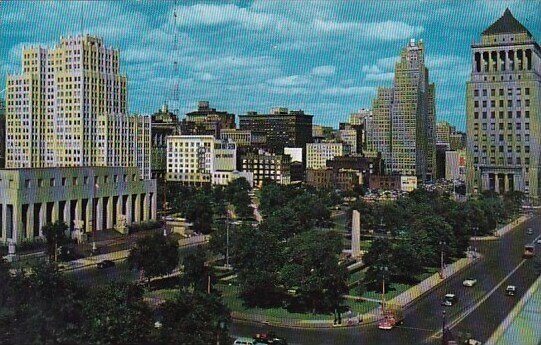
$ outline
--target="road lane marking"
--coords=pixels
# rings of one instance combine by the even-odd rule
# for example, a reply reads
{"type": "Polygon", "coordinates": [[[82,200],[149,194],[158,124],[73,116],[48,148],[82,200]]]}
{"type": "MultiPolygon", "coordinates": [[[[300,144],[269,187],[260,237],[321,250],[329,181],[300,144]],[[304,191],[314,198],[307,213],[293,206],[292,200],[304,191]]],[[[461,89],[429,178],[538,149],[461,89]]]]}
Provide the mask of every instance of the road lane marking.
{"type": "MultiPolygon", "coordinates": [[[[463,320],[474,311],[496,291],[500,288],[502,284],[522,266],[528,260],[524,259],[506,276],[491,290],[476,303],[461,314],[455,319],[450,323],[448,323],[446,329],[450,330],[463,320]]],[[[441,338],[442,334],[441,329],[439,331],[431,335],[429,338],[441,338]]]]}

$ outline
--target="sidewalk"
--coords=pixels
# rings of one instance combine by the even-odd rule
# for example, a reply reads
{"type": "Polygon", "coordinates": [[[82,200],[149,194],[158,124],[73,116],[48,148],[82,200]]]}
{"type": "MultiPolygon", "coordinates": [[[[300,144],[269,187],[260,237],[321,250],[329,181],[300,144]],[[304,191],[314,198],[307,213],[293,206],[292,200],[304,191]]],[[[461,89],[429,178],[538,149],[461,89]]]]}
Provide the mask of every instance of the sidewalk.
{"type": "Polygon", "coordinates": [[[512,230],[516,227],[524,223],[533,217],[528,215],[523,215],[518,218],[512,222],[506,225],[495,231],[493,236],[483,236],[471,237],[472,242],[473,241],[492,240],[496,240],[498,239],[512,230]]]}
{"type": "Polygon", "coordinates": [[[539,290],[541,283],[541,277],[539,277],[532,285],[526,293],[492,335],[484,345],[512,345],[516,344],[527,345],[537,345],[541,343],[541,290],[539,290]]]}

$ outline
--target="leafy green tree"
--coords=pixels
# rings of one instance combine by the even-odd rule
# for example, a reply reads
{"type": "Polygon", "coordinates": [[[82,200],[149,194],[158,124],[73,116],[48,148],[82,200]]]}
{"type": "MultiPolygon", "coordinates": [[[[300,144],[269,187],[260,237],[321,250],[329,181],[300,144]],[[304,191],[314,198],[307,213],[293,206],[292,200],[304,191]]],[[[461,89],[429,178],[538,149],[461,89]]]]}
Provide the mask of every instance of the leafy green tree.
{"type": "Polygon", "coordinates": [[[281,249],[282,246],[274,234],[247,226],[237,228],[237,240],[233,241],[233,251],[232,262],[234,267],[237,268],[240,288],[240,296],[248,306],[258,306],[263,307],[280,305],[282,290],[279,285],[278,277],[278,272],[282,264],[283,260],[281,249]]]}
{"type": "Polygon", "coordinates": [[[47,243],[47,251],[49,258],[54,260],[56,263],[58,255],[58,249],[63,245],[69,242],[69,241],[66,235],[66,232],[68,228],[64,222],[58,220],[57,222],[47,224],[42,228],[42,232],[46,239],[47,243]]]}
{"type": "Polygon", "coordinates": [[[141,288],[135,285],[126,283],[113,283],[108,285],[98,287],[91,290],[88,297],[84,301],[82,311],[85,319],[82,326],[82,332],[87,342],[91,344],[116,345],[135,345],[139,344],[144,345],[148,344],[148,338],[153,326],[153,318],[151,310],[142,298],[143,292],[141,288]]]}
{"type": "Polygon", "coordinates": [[[193,228],[194,230],[204,234],[209,234],[212,229],[214,212],[212,206],[212,198],[207,194],[201,191],[199,191],[187,202],[185,210],[185,216],[189,222],[193,222],[193,228]]]}
{"type": "Polygon", "coordinates": [[[136,243],[135,247],[131,250],[127,259],[130,268],[136,268],[143,271],[148,280],[152,277],[162,276],[171,273],[178,265],[179,261],[178,246],[178,242],[170,240],[159,234],[155,234],[139,239],[136,243]]]}
{"type": "Polygon", "coordinates": [[[244,178],[237,178],[229,183],[226,187],[225,192],[226,197],[231,204],[234,205],[237,216],[244,218],[253,216],[253,210],[251,206],[251,199],[248,193],[251,189],[248,181],[244,178]]]}
{"type": "Polygon", "coordinates": [[[284,191],[284,187],[275,183],[270,183],[264,185],[261,191],[259,210],[262,214],[268,215],[274,210],[285,205],[288,201],[288,197],[284,191]]]}
{"type": "Polygon", "coordinates": [[[71,281],[64,278],[58,271],[55,265],[45,263],[41,263],[32,267],[31,274],[20,272],[14,277],[4,275],[0,289],[4,294],[0,302],[0,331],[2,344],[43,344],[47,345],[60,344],[85,344],[81,340],[79,327],[82,319],[81,306],[80,302],[84,292],[71,281]]]}
{"type": "Polygon", "coordinates": [[[207,264],[207,252],[200,246],[197,248],[195,253],[187,255],[183,260],[183,265],[184,267],[181,281],[183,285],[190,288],[194,291],[207,291],[208,277],[212,275],[210,268],[207,264]]]}
{"type": "Polygon", "coordinates": [[[287,260],[280,272],[282,282],[289,289],[295,289],[297,293],[290,303],[290,308],[296,309],[325,312],[332,311],[338,307],[342,299],[342,295],[348,291],[347,280],[349,275],[345,266],[339,264],[338,257],[342,249],[342,240],[341,235],[333,231],[324,232],[313,230],[296,235],[288,244],[284,254],[287,260]]]}
{"type": "Polygon", "coordinates": [[[228,334],[228,329],[230,322],[229,310],[224,305],[220,297],[214,294],[205,294],[198,292],[193,292],[183,291],[177,295],[176,300],[168,301],[161,305],[158,312],[161,316],[161,323],[162,325],[155,335],[155,343],[166,345],[180,344],[187,345],[204,345],[220,343],[221,344],[231,344],[228,334]]]}

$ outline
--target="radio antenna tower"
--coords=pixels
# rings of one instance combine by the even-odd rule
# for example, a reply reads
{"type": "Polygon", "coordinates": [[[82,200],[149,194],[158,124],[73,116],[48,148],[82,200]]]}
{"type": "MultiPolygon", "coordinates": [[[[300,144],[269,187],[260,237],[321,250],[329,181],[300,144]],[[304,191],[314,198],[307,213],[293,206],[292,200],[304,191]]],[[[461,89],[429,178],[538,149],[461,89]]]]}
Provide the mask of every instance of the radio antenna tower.
{"type": "Polygon", "coordinates": [[[177,27],[178,27],[177,16],[177,1],[175,0],[174,5],[173,12],[172,31],[173,35],[172,56],[172,68],[170,80],[171,84],[171,93],[170,97],[172,112],[178,116],[180,107],[179,80],[178,76],[179,72],[178,60],[179,38],[177,27]]]}

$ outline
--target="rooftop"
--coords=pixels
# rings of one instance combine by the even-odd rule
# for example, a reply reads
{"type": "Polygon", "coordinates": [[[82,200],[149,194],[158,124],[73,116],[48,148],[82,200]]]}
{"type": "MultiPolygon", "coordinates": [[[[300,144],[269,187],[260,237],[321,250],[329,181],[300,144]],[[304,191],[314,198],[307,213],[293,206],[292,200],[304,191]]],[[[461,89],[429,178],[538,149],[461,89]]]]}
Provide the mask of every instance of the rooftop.
{"type": "Polygon", "coordinates": [[[531,37],[532,35],[512,14],[508,7],[502,16],[495,22],[482,32],[482,35],[513,34],[518,33],[527,33],[531,37]]]}

